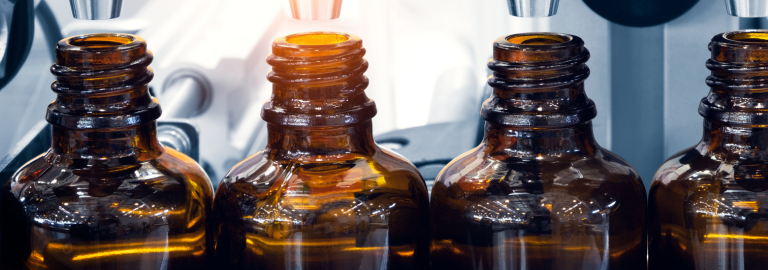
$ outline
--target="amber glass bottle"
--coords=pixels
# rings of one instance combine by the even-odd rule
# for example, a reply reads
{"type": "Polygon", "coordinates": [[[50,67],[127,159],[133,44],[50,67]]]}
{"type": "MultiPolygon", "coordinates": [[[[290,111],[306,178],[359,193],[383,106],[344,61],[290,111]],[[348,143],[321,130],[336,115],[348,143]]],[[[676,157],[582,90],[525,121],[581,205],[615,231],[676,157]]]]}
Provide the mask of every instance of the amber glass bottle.
{"type": "Polygon", "coordinates": [[[594,139],[591,121],[596,115],[595,104],[585,95],[584,82],[590,72],[585,64],[589,57],[582,40],[577,36],[553,33],[527,33],[502,37],[495,41],[493,58],[487,65],[493,72],[488,81],[494,93],[483,105],[481,115],[486,122],[484,139],[480,145],[452,161],[438,176],[432,191],[431,209],[432,225],[431,269],[621,269],[646,269],[645,213],[646,207],[645,189],[636,170],[624,160],[599,146],[594,139]]]}
{"type": "Polygon", "coordinates": [[[53,130],[53,143],[51,149],[24,165],[5,186],[2,197],[2,268],[50,269],[200,269],[206,266],[206,243],[211,244],[213,239],[206,232],[213,195],[212,187],[204,172],[192,159],[172,149],[163,147],[156,137],[156,120],[161,112],[157,100],[149,95],[147,85],[154,75],[148,66],[153,59],[144,39],[137,36],[122,34],[92,34],[66,38],[56,45],[56,62],[50,70],[58,78],[51,87],[58,96],[48,107],[46,118],[53,130]]]}
{"type": "Polygon", "coordinates": [[[649,269],[701,270],[708,269],[729,270],[766,269],[768,265],[768,174],[768,74],[768,30],[748,30],[723,33],[715,36],[709,45],[712,57],[705,63],[711,74],[706,81],[711,90],[701,101],[698,111],[704,118],[704,130],[702,140],[696,145],[673,155],[659,169],[654,177],[649,196],[649,269]]]}
{"type": "Polygon", "coordinates": [[[267,77],[273,84],[273,98],[263,106],[262,117],[268,124],[268,144],[264,150],[249,157],[232,168],[219,185],[214,202],[214,214],[217,225],[216,265],[225,269],[428,269],[429,219],[427,189],[420,174],[412,164],[394,152],[378,147],[373,141],[371,120],[376,113],[375,103],[363,93],[369,82],[363,74],[368,67],[361,38],[343,33],[314,32],[290,35],[276,39],[272,46],[272,54],[266,59],[273,68],[267,77]]]}

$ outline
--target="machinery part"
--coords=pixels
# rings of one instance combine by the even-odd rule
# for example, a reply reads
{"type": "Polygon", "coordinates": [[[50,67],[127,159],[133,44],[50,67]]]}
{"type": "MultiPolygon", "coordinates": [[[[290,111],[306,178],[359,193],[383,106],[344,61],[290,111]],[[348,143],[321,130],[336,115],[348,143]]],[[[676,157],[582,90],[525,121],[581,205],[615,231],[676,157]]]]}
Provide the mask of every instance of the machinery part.
{"type": "Polygon", "coordinates": [[[292,15],[294,19],[303,20],[332,20],[338,18],[341,10],[342,0],[289,0],[291,8],[292,15]]]}
{"type": "MultiPolygon", "coordinates": [[[[41,121],[33,127],[0,161],[0,187],[4,185],[16,171],[28,161],[48,150],[51,146],[52,141],[52,137],[50,125],[46,121],[41,121]]],[[[199,133],[197,129],[191,122],[184,120],[161,120],[157,121],[158,127],[158,138],[160,142],[181,152],[199,162],[199,133]]]]}
{"type": "Polygon", "coordinates": [[[34,33],[34,4],[32,0],[0,0],[0,89],[9,83],[18,72],[27,58],[32,45],[34,33]]]}
{"type": "Polygon", "coordinates": [[[557,11],[559,0],[507,0],[510,15],[518,17],[546,17],[555,15],[557,11]]]}
{"type": "Polygon", "coordinates": [[[729,15],[739,17],[745,17],[749,18],[756,17],[764,17],[768,16],[768,1],[764,0],[725,0],[726,8],[729,15]]]}
{"type": "Polygon", "coordinates": [[[163,119],[174,118],[188,118],[199,115],[205,111],[210,104],[212,92],[211,86],[207,79],[200,73],[189,70],[181,70],[173,73],[165,82],[159,95],[162,101],[163,115],[163,119]]]}
{"type": "Polygon", "coordinates": [[[46,151],[51,147],[52,139],[51,126],[45,121],[40,121],[13,147],[11,149],[0,162],[0,187],[4,186],[5,184],[16,171],[27,162],[46,151]]]}
{"type": "Polygon", "coordinates": [[[102,20],[118,18],[121,14],[122,0],[70,0],[73,17],[77,19],[88,20],[102,20]]]}
{"type": "Polygon", "coordinates": [[[64,38],[61,29],[51,8],[48,4],[46,0],[41,0],[35,8],[35,14],[38,21],[44,34],[46,42],[49,48],[49,51],[52,61],[55,61],[55,49],[56,43],[64,38]]]}
{"type": "Polygon", "coordinates": [[[199,132],[194,124],[189,121],[180,119],[174,119],[172,120],[164,120],[158,121],[157,135],[160,142],[164,145],[172,148],[183,153],[196,161],[199,161],[199,144],[199,132]]]}
{"type": "Polygon", "coordinates": [[[478,119],[474,119],[455,122],[433,124],[422,126],[398,130],[375,136],[375,141],[379,144],[386,147],[395,143],[398,148],[397,152],[405,157],[417,167],[429,164],[433,164],[443,162],[446,164],[456,157],[477,146],[476,142],[478,119]]]}
{"type": "Polygon", "coordinates": [[[433,124],[411,128],[398,130],[375,136],[375,140],[379,146],[395,150],[413,163],[418,169],[422,175],[430,193],[435,179],[444,166],[456,157],[477,146],[476,139],[477,133],[476,128],[479,122],[479,118],[455,122],[433,124]]]}
{"type": "MultiPolygon", "coordinates": [[[[625,0],[621,1],[605,0],[584,0],[584,3],[593,11],[609,21],[626,26],[639,27],[644,27],[657,25],[666,23],[673,20],[684,14],[696,4],[699,0],[677,0],[673,1],[663,0],[625,0]]],[[[757,1],[766,1],[764,0],[754,0],[757,1]]]]}

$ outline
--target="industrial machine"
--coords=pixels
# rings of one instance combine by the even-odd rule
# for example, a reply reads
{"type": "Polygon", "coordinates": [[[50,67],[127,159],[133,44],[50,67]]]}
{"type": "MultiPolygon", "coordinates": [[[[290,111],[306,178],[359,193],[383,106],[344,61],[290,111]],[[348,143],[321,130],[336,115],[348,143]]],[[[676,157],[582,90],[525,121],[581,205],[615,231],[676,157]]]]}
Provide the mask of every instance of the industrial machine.
{"type": "Polygon", "coordinates": [[[69,6],[65,1],[35,0],[0,0],[0,113],[11,117],[0,118],[0,153],[7,153],[0,163],[3,175],[9,175],[27,160],[48,148],[50,141],[49,130],[42,117],[47,103],[54,99],[48,84],[54,80],[49,72],[54,42],[66,36],[98,32],[123,32],[143,36],[156,56],[152,67],[157,75],[150,85],[152,93],[160,99],[163,107],[159,136],[164,143],[199,159],[215,186],[228,169],[266,144],[265,124],[259,117],[261,106],[271,93],[271,84],[264,78],[269,68],[265,60],[272,38],[291,33],[322,30],[344,31],[358,34],[365,40],[370,68],[367,75],[372,83],[367,92],[378,104],[376,139],[383,146],[393,148],[413,162],[429,182],[453,158],[477,145],[483,134],[478,112],[481,102],[491,94],[485,82],[489,72],[485,65],[491,53],[491,42],[498,36],[520,32],[537,31],[567,32],[581,36],[593,52],[589,64],[592,72],[588,82],[589,96],[596,102],[599,112],[594,124],[598,143],[628,159],[641,172],[647,186],[659,164],[673,152],[699,140],[701,119],[696,113],[698,100],[687,97],[704,95],[708,38],[717,33],[738,29],[767,27],[768,2],[759,0],[725,0],[725,10],[722,0],[634,1],[587,0],[581,1],[534,0],[483,1],[409,0],[295,0],[273,1],[230,0],[70,0],[69,6]]]}

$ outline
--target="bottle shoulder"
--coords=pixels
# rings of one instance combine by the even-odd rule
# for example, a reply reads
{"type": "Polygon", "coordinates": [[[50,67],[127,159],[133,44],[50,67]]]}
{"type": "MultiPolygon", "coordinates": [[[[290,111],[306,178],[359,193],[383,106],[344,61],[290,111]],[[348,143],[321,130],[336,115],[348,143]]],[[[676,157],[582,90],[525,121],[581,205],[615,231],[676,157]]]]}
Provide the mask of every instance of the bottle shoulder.
{"type": "Polygon", "coordinates": [[[204,205],[212,201],[212,188],[207,176],[196,162],[173,149],[167,148],[165,152],[154,159],[130,166],[122,166],[119,170],[106,172],[73,167],[71,163],[50,152],[42,154],[24,165],[15,173],[7,184],[10,192],[32,212],[37,212],[67,204],[94,202],[98,205],[120,205],[138,200],[147,205],[164,205],[170,207],[182,207],[191,203],[204,205]]]}
{"type": "Polygon", "coordinates": [[[247,216],[258,208],[270,207],[300,209],[307,213],[325,213],[324,207],[334,208],[342,202],[360,204],[378,200],[382,206],[387,201],[389,206],[396,204],[417,209],[426,209],[428,200],[426,186],[416,168],[404,159],[386,150],[378,150],[372,155],[351,155],[340,158],[325,158],[296,160],[283,160],[273,159],[263,151],[250,156],[233,167],[221,182],[215,196],[214,208],[228,208],[224,211],[230,214],[240,213],[247,216]],[[237,208],[241,211],[231,211],[237,208]]]}
{"type": "Polygon", "coordinates": [[[657,170],[652,180],[652,185],[656,185],[658,183],[663,183],[667,184],[673,181],[685,180],[679,176],[687,174],[691,172],[718,168],[721,163],[704,157],[701,152],[696,149],[696,146],[692,146],[678,152],[667,158],[657,170]],[[693,167],[688,164],[695,163],[693,167]]]}
{"type": "Polygon", "coordinates": [[[669,157],[659,168],[655,174],[652,182],[650,195],[655,196],[663,189],[679,195],[685,197],[706,186],[705,190],[716,189],[716,193],[735,192],[747,192],[768,190],[768,182],[763,181],[765,174],[768,170],[768,159],[760,155],[750,154],[736,154],[724,152],[710,151],[705,145],[701,144],[685,149],[669,157]]]}
{"type": "MultiPolygon", "coordinates": [[[[295,229],[323,226],[319,221],[323,220],[346,224],[352,219],[367,216],[381,224],[388,224],[391,215],[407,215],[399,218],[405,224],[418,221],[414,213],[425,214],[428,210],[428,200],[426,186],[416,168],[404,159],[386,150],[377,150],[373,155],[361,155],[355,154],[337,158],[321,157],[314,159],[279,160],[271,157],[263,151],[250,156],[232,168],[221,182],[216,192],[214,204],[214,214],[223,222],[245,225],[249,233],[260,235],[274,223],[289,220],[295,225],[295,229]]],[[[364,221],[367,225],[374,221],[364,221]]]]}
{"type": "Polygon", "coordinates": [[[447,165],[437,177],[436,182],[448,185],[480,179],[503,179],[508,182],[513,179],[551,181],[561,184],[567,184],[572,181],[578,181],[586,180],[594,182],[620,182],[631,185],[638,185],[642,188],[642,181],[637,170],[625,160],[617,155],[603,148],[596,149],[593,155],[578,155],[539,159],[535,158],[522,158],[504,155],[495,155],[489,154],[484,146],[480,145],[456,158],[447,165]]]}
{"type": "MultiPolygon", "coordinates": [[[[433,223],[444,224],[460,219],[466,228],[484,228],[490,225],[494,230],[521,229],[532,231],[551,230],[554,223],[574,222],[599,230],[633,231],[642,227],[646,205],[645,189],[636,170],[621,158],[603,149],[597,149],[594,155],[544,161],[486,155],[482,145],[453,160],[439,175],[432,190],[431,207],[433,223]]],[[[461,235],[453,235],[454,239],[463,239],[461,235]]]]}
{"type": "Polygon", "coordinates": [[[314,159],[308,158],[300,160],[285,160],[272,158],[264,151],[257,152],[243,160],[231,168],[222,181],[222,186],[226,183],[268,181],[267,178],[273,179],[280,176],[288,176],[286,170],[291,171],[291,176],[298,172],[294,169],[301,169],[299,173],[309,173],[307,177],[317,177],[331,175],[346,175],[364,179],[373,177],[396,178],[404,178],[423,181],[418,169],[402,156],[388,149],[377,147],[373,155],[350,154],[342,157],[336,156],[331,157],[325,156],[314,159]],[[311,171],[319,172],[312,175],[311,171]]]}
{"type": "Polygon", "coordinates": [[[166,147],[160,155],[153,159],[130,165],[125,165],[105,170],[94,169],[89,166],[83,166],[80,163],[76,168],[71,160],[67,160],[51,152],[50,150],[32,159],[20,167],[12,176],[9,183],[17,184],[21,184],[33,181],[37,182],[51,180],[51,176],[57,176],[55,169],[62,173],[73,173],[77,175],[94,177],[99,178],[108,178],[112,175],[122,175],[129,174],[133,172],[152,169],[158,174],[154,176],[162,176],[175,179],[181,182],[190,181],[194,181],[210,188],[210,182],[207,175],[202,168],[194,160],[180,152],[172,148],[166,147]],[[45,174],[49,177],[40,179],[45,174]]]}

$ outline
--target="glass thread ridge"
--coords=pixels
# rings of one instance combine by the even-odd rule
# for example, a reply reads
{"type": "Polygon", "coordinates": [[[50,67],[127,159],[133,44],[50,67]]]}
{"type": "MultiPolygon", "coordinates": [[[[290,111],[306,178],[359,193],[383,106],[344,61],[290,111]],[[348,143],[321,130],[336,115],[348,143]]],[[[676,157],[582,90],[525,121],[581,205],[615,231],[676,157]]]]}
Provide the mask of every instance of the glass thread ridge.
{"type": "Polygon", "coordinates": [[[153,55],[147,48],[146,41],[137,35],[104,33],[76,36],[66,38],[57,43],[56,53],[57,61],[51,68],[51,73],[58,78],[52,83],[51,88],[57,95],[57,99],[48,106],[46,120],[51,124],[73,129],[116,128],[135,126],[151,122],[159,118],[161,111],[158,101],[149,94],[147,86],[154,76],[152,70],[149,66],[153,59],[153,55]]]}
{"type": "Polygon", "coordinates": [[[262,118],[269,123],[287,126],[339,126],[357,123],[371,119],[376,113],[375,103],[366,96],[364,91],[370,82],[364,74],[368,67],[368,63],[364,56],[366,52],[362,45],[362,40],[357,36],[344,33],[328,32],[312,32],[291,35],[278,38],[273,42],[272,53],[267,58],[267,62],[273,67],[267,76],[268,80],[273,83],[273,95],[270,101],[265,104],[262,111],[262,118]],[[292,38],[314,35],[346,37],[343,41],[324,44],[298,44],[287,41],[292,38]]]}
{"type": "Polygon", "coordinates": [[[490,98],[483,104],[481,115],[488,122],[508,126],[546,126],[553,127],[573,125],[591,120],[596,116],[595,104],[586,96],[583,85],[589,74],[589,69],[586,64],[590,56],[589,51],[584,46],[584,42],[577,36],[555,33],[524,33],[498,38],[494,43],[494,57],[488,61],[488,68],[494,73],[488,78],[488,83],[494,90],[490,98]],[[536,42],[528,45],[525,38],[530,36],[539,39],[546,39],[554,42],[536,42]],[[517,42],[509,42],[516,38],[523,41],[517,42]]]}

